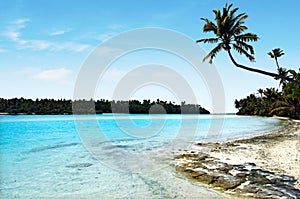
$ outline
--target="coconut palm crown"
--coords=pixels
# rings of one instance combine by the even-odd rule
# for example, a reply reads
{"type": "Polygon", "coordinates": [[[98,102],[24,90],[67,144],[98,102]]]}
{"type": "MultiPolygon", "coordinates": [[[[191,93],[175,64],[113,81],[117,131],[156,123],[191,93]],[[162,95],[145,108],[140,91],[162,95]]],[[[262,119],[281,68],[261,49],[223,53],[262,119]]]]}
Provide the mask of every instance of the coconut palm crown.
{"type": "Polygon", "coordinates": [[[268,54],[270,57],[275,59],[277,67],[277,69],[281,68],[279,67],[278,58],[285,54],[282,49],[278,48],[276,48],[274,49],[270,52],[268,54]]]}
{"type": "Polygon", "coordinates": [[[197,42],[212,43],[218,43],[217,46],[203,59],[205,60],[209,58],[211,60],[208,62],[212,63],[213,58],[223,49],[228,51],[232,48],[241,54],[246,56],[250,61],[255,61],[254,54],[254,50],[252,46],[246,43],[252,41],[256,41],[260,38],[256,34],[250,33],[244,33],[244,31],[248,29],[244,24],[248,16],[245,12],[237,15],[235,15],[239,8],[235,8],[231,10],[233,4],[226,4],[222,12],[219,10],[213,10],[215,17],[215,23],[206,18],[202,18],[200,19],[206,22],[203,28],[203,32],[213,32],[216,37],[197,40],[197,42]]]}

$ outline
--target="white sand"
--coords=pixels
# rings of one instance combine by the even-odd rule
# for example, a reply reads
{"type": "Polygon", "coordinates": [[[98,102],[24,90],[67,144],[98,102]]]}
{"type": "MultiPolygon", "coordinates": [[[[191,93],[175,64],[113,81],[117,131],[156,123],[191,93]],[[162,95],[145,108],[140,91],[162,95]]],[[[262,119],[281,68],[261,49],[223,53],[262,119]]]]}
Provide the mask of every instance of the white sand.
{"type": "Polygon", "coordinates": [[[247,162],[253,162],[258,166],[274,172],[291,176],[295,177],[297,181],[296,188],[300,188],[300,122],[295,121],[289,125],[289,127],[281,132],[276,133],[265,136],[259,136],[259,137],[231,142],[234,145],[227,145],[223,144],[219,150],[212,150],[209,154],[213,157],[219,158],[222,162],[226,162],[232,164],[241,164],[247,162]]]}

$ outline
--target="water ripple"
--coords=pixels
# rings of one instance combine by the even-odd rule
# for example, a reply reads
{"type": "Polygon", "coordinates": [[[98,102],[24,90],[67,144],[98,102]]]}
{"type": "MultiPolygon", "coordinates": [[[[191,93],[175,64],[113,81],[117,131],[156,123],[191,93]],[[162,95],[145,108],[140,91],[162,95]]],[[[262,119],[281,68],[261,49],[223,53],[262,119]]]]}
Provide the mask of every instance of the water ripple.
{"type": "Polygon", "coordinates": [[[54,149],[66,147],[78,145],[80,143],[69,143],[67,144],[59,144],[51,146],[44,146],[33,148],[26,153],[29,153],[41,152],[44,151],[54,149]]]}

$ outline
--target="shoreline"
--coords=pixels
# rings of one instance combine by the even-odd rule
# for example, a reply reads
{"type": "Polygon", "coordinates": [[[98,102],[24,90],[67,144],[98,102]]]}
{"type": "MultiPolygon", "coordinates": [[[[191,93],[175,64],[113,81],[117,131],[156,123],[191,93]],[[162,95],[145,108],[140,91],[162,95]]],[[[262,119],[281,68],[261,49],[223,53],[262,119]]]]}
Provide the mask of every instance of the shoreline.
{"type": "Polygon", "coordinates": [[[182,173],[192,181],[206,184],[210,187],[234,197],[253,198],[279,198],[283,196],[293,198],[300,198],[300,121],[277,117],[275,118],[287,120],[285,125],[280,130],[256,136],[232,140],[220,143],[195,143],[189,151],[184,152],[180,151],[176,157],[175,155],[174,163],[176,170],[182,173]]]}

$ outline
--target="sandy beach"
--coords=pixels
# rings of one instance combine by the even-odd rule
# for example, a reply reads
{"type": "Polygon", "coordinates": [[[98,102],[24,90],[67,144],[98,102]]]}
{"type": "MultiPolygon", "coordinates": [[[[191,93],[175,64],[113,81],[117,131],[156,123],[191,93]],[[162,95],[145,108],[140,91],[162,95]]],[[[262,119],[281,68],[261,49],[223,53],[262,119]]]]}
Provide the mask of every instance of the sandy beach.
{"type": "Polygon", "coordinates": [[[191,150],[177,155],[175,163],[177,170],[186,174],[190,179],[199,181],[221,191],[235,196],[247,198],[300,198],[300,121],[288,120],[283,128],[277,132],[271,132],[268,134],[251,138],[243,139],[222,143],[198,143],[193,146],[191,150]]]}

